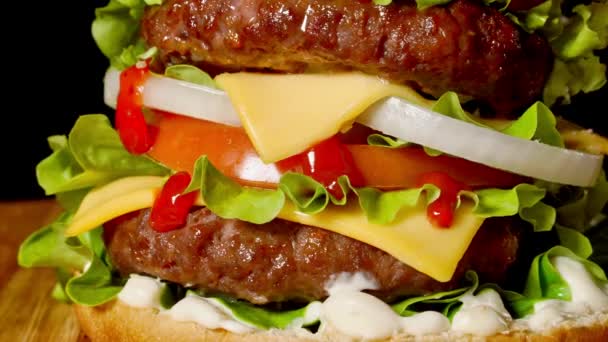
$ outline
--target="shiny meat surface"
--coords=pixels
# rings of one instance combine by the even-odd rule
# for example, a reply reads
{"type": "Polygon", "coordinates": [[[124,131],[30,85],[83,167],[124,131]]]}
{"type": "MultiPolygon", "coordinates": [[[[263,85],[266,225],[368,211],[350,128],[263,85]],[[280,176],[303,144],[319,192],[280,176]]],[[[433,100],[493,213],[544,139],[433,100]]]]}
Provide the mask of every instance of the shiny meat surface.
{"type": "Polygon", "coordinates": [[[419,11],[413,1],[394,1],[390,6],[376,6],[370,1],[344,0],[165,0],[162,5],[149,7],[142,23],[142,35],[149,45],[159,47],[161,64],[192,63],[208,71],[267,70],[290,72],[341,70],[358,70],[387,78],[400,83],[407,83],[436,96],[450,90],[490,105],[500,114],[514,114],[513,111],[527,106],[540,95],[552,64],[552,54],[546,41],[539,36],[525,33],[496,9],[483,5],[481,1],[457,0],[445,6],[436,6],[419,11]]]}
{"type": "Polygon", "coordinates": [[[327,294],[323,286],[333,275],[343,272],[366,272],[378,281],[380,289],[371,293],[389,301],[401,295],[417,295],[456,287],[467,269],[475,269],[483,281],[500,282],[504,279],[507,269],[515,260],[519,245],[520,230],[510,219],[487,219],[461,261],[451,282],[440,283],[404,264],[379,249],[341,235],[321,229],[277,219],[266,224],[256,225],[242,221],[221,219],[204,207],[190,213],[186,227],[166,233],[157,233],[148,226],[149,210],[145,210],[105,226],[105,240],[113,263],[123,275],[142,273],[201,289],[220,292],[258,304],[290,300],[310,300],[324,298],[327,294]]]}

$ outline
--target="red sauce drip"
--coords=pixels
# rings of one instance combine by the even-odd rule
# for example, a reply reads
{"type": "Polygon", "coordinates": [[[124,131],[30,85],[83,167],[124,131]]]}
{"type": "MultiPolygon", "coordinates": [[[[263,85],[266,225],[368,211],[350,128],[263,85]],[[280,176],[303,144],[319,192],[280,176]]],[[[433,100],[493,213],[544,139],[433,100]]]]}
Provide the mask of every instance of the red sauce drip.
{"type": "Polygon", "coordinates": [[[142,154],[148,151],[154,143],[156,135],[159,131],[154,127],[148,125],[142,112],[143,102],[143,92],[145,81],[149,74],[149,70],[148,63],[143,64],[139,63],[122,71],[120,75],[120,88],[117,100],[116,114],[115,118],[117,131],[124,146],[131,154],[142,154]]]}
{"type": "Polygon", "coordinates": [[[336,198],[341,199],[344,195],[338,183],[338,177],[344,175],[348,176],[350,181],[353,186],[364,186],[364,179],[357,167],[351,154],[347,147],[341,143],[339,137],[335,136],[316,145],[304,152],[293,156],[278,162],[277,165],[281,171],[292,171],[302,173],[313,178],[325,186],[328,191],[336,198]]]}
{"type": "Polygon", "coordinates": [[[160,193],[155,199],[150,216],[150,226],[155,230],[159,232],[167,232],[182,227],[186,222],[188,213],[196,201],[197,195],[196,191],[183,194],[182,193],[191,181],[191,177],[187,172],[184,171],[173,174],[164,185],[160,193]]]}
{"type": "Polygon", "coordinates": [[[430,172],[421,176],[418,183],[420,186],[424,184],[432,184],[436,186],[441,190],[441,194],[435,201],[428,205],[427,210],[427,216],[430,222],[437,227],[446,228],[450,227],[452,225],[454,218],[454,214],[458,198],[458,193],[462,190],[471,190],[471,188],[466,184],[457,181],[448,175],[442,172],[430,172]]]}

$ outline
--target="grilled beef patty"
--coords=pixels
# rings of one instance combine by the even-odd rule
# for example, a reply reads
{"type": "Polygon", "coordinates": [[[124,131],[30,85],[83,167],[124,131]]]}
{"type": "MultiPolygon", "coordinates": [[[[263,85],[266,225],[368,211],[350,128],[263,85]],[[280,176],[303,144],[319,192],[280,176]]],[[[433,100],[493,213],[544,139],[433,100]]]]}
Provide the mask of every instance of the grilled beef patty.
{"type": "Polygon", "coordinates": [[[508,114],[529,104],[540,95],[552,65],[552,54],[548,44],[541,36],[527,34],[497,10],[475,0],[455,0],[446,5],[419,10],[413,0],[395,1],[389,6],[378,6],[367,0],[165,0],[161,6],[149,6],[142,22],[142,36],[149,45],[160,49],[160,60],[163,65],[183,63],[194,64],[208,71],[269,70],[289,72],[340,70],[358,70],[402,83],[407,83],[436,96],[450,90],[489,104],[499,113],[508,114]]]}
{"type": "Polygon", "coordinates": [[[258,304],[291,300],[309,301],[326,297],[325,284],[335,275],[342,272],[366,272],[377,280],[380,289],[369,292],[387,301],[403,295],[418,295],[453,288],[459,285],[466,270],[473,269],[477,271],[482,281],[501,282],[517,255],[521,230],[518,221],[511,219],[487,219],[480,229],[462,260],[452,280],[446,283],[439,282],[399,261],[381,250],[353,239],[322,229],[278,219],[259,225],[237,220],[220,218],[204,207],[190,213],[185,227],[166,233],[158,233],[148,226],[150,210],[144,210],[106,225],[104,236],[113,263],[123,275],[141,273],[200,289],[220,292],[258,304]]]}

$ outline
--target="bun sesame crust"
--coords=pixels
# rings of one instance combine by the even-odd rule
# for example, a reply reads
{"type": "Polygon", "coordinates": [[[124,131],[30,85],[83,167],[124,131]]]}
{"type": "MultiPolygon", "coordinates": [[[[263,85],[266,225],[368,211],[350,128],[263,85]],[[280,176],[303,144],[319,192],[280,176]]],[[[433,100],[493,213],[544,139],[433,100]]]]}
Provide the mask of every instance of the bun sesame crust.
{"type": "MultiPolygon", "coordinates": [[[[316,341],[349,341],[353,339],[328,330],[320,335],[309,334],[303,331],[286,331],[274,330],[243,334],[239,334],[217,329],[207,329],[195,323],[175,321],[166,316],[159,315],[157,310],[149,309],[133,308],[117,300],[100,306],[92,307],[73,305],[82,330],[93,341],[215,341],[219,342],[242,341],[252,342],[265,341],[271,342],[278,341],[293,342],[316,341]]],[[[498,334],[484,338],[479,336],[463,335],[455,336],[445,333],[424,336],[419,338],[409,335],[400,334],[382,341],[477,341],[510,342],[520,341],[533,342],[564,341],[608,341],[608,314],[604,313],[588,317],[588,319],[567,322],[542,334],[524,331],[516,331],[498,334]]]]}

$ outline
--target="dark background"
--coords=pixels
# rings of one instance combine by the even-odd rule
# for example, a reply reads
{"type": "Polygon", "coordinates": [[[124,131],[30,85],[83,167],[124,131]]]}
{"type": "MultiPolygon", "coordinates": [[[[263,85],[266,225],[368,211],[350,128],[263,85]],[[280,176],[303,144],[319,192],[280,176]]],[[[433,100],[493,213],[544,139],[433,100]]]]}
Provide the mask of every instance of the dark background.
{"type": "MultiPolygon", "coordinates": [[[[3,152],[0,164],[0,200],[40,198],[44,195],[35,178],[35,165],[50,153],[46,140],[48,135],[68,133],[78,115],[92,113],[113,114],[103,103],[103,88],[102,78],[108,63],[97,48],[90,34],[90,26],[94,17],[94,8],[104,5],[107,0],[71,0],[67,1],[43,1],[24,4],[24,2],[11,2],[16,8],[5,8],[4,15],[2,41],[3,74],[2,83],[3,92],[4,108],[0,125],[0,146],[3,152]]],[[[587,127],[591,127],[608,136],[608,85],[602,91],[577,97],[573,106],[564,115],[587,127]],[[572,115],[575,110],[579,113],[576,118],[572,115]]]]}
{"type": "Polygon", "coordinates": [[[107,0],[70,0],[61,1],[17,2],[11,2],[3,12],[2,48],[3,94],[3,119],[0,125],[0,145],[4,153],[0,160],[0,200],[38,198],[43,196],[43,191],[38,187],[35,176],[35,165],[50,153],[46,140],[49,135],[68,133],[78,115],[92,113],[112,113],[103,103],[103,75],[109,63],[97,48],[90,34],[90,27],[94,17],[94,8],[105,5],[107,0]]]}

